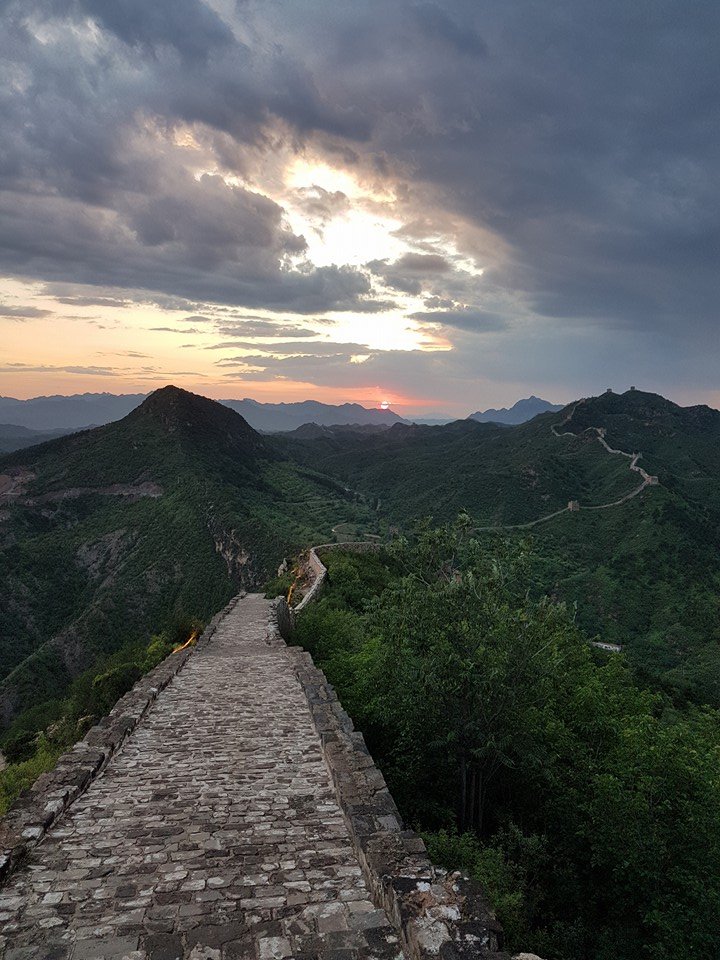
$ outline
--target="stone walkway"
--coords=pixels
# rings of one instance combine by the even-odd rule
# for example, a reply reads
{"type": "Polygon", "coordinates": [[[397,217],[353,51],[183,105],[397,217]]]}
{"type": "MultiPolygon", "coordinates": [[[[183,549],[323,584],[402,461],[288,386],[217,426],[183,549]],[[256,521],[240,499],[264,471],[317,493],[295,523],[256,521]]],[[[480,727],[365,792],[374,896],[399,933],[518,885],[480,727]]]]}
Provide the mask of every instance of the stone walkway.
{"type": "Polygon", "coordinates": [[[273,633],[270,604],[257,594],[236,602],[207,646],[198,649],[103,773],[34,850],[29,862],[0,893],[0,956],[5,960],[83,960],[98,958],[141,960],[271,960],[275,958],[401,958],[398,939],[385,914],[372,905],[334,793],[304,692],[296,679],[286,647],[273,633]]]}

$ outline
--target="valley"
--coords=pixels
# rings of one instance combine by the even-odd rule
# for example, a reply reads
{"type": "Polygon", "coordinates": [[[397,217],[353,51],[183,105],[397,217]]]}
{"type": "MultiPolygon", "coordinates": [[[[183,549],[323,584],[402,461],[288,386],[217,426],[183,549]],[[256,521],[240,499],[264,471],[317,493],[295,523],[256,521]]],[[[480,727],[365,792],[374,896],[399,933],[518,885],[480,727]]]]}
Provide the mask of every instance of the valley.
{"type": "Polygon", "coordinates": [[[441,426],[395,425],[389,429],[328,427],[262,437],[233,410],[168,386],[152,395],[122,421],[6,455],[0,462],[0,570],[3,574],[0,705],[6,723],[19,713],[60,695],[83,669],[161,630],[171,618],[206,618],[239,586],[258,587],[272,574],[282,558],[312,543],[409,533],[424,516],[444,523],[467,511],[479,535],[533,538],[535,558],[530,587],[576,604],[580,624],[597,641],[621,645],[647,681],[699,702],[719,702],[720,660],[715,654],[719,574],[714,537],[720,525],[720,497],[709,495],[720,473],[716,444],[720,436],[720,414],[706,409],[680,408],[656,396],[637,392],[591,398],[511,427],[468,420],[441,426]]]}
{"type": "MultiPolygon", "coordinates": [[[[688,817],[709,827],[715,808],[713,753],[720,696],[718,535],[720,531],[720,414],[707,408],[682,408],[640,391],[585,399],[512,427],[470,420],[441,425],[310,425],[285,433],[261,436],[238,413],[205,398],[169,386],[154,392],[121,421],[13,452],[0,459],[0,652],[0,745],[9,765],[0,772],[0,803],[6,808],[152,668],[173,669],[173,650],[187,656],[205,624],[239,592],[267,587],[267,598],[286,594],[297,581],[293,558],[311,545],[333,541],[326,592],[302,604],[291,639],[311,651],[363,732],[406,822],[419,825],[435,861],[468,871],[492,895],[510,942],[562,960],[632,958],[642,942],[668,943],[665,931],[639,918],[651,909],[663,925],[680,911],[706,924],[706,905],[693,903],[684,879],[674,881],[668,902],[658,900],[645,860],[661,856],[658,846],[604,833],[609,808],[657,833],[692,877],[697,873],[701,847],[684,838],[688,817]],[[626,883],[624,901],[606,897],[611,883],[626,883]],[[674,801],[656,810],[651,797],[670,790],[674,801]],[[343,550],[343,542],[365,540],[361,554],[343,550]]],[[[685,932],[689,943],[706,944],[702,934],[685,932]]]]}

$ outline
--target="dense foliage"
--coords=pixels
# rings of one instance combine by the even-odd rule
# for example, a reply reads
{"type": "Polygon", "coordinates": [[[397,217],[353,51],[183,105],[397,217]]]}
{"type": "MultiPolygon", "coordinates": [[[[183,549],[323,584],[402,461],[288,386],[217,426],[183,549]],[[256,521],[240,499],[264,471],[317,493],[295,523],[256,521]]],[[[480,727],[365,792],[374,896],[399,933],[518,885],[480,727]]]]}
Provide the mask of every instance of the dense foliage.
{"type": "Polygon", "coordinates": [[[22,791],[31,785],[41,773],[51,768],[61,753],[83,736],[89,728],[109,712],[115,704],[140,678],[186,641],[199,633],[201,623],[176,614],[165,631],[151,637],[149,642],[130,643],[100,661],[73,681],[63,698],[39,699],[36,705],[22,712],[3,733],[0,743],[7,765],[0,773],[0,813],[4,812],[22,791]]]}
{"type": "Polygon", "coordinates": [[[64,696],[75,676],[88,669],[99,670],[102,660],[141,637],[168,628],[179,613],[207,621],[241,587],[261,584],[286,553],[328,538],[333,525],[369,513],[338,482],[279,456],[239,415],[210,400],[170,388],[155,393],[124,420],[0,458],[0,474],[24,477],[24,493],[0,504],[0,722],[5,724],[24,709],[64,696]]]}
{"type": "MultiPolygon", "coordinates": [[[[466,510],[477,527],[525,523],[555,512],[576,499],[586,508],[612,502],[638,486],[639,476],[628,469],[629,459],[608,453],[597,440],[596,428],[603,428],[612,448],[642,453],[641,464],[661,482],[620,506],[562,514],[531,529],[538,548],[528,575],[536,597],[545,593],[578,605],[578,622],[586,632],[623,645],[628,658],[650,686],[661,686],[679,703],[720,703],[720,413],[707,407],[682,408],[657,395],[632,390],[622,395],[607,394],[515,427],[461,421],[444,427],[399,426],[361,438],[350,431],[284,442],[283,449],[362,492],[387,522],[404,529],[418,517],[433,516],[437,522],[446,522],[466,510]],[[570,435],[555,436],[552,427],[570,435]]],[[[527,531],[500,530],[501,534],[521,539],[527,531]]],[[[490,542],[497,534],[486,531],[482,535],[490,542]]]]}
{"type": "Polygon", "coordinates": [[[406,818],[425,832],[433,856],[450,866],[468,869],[487,885],[513,944],[555,960],[677,960],[718,955],[720,943],[720,717],[715,710],[688,707],[681,712],[665,696],[637,686],[624,657],[601,654],[589,645],[570,609],[546,597],[535,599],[526,584],[535,559],[524,544],[479,541],[466,517],[450,528],[424,529],[412,544],[400,540],[381,558],[329,553],[330,586],[324,597],[301,617],[296,638],[314,654],[363,731],[406,818]]]}

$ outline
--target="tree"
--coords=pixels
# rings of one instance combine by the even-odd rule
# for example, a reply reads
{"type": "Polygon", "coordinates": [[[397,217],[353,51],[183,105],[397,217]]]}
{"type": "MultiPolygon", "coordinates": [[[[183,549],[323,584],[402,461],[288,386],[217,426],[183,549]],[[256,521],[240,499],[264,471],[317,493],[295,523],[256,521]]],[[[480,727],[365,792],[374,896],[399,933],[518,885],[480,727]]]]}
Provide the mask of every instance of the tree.
{"type": "Polygon", "coordinates": [[[472,536],[469,518],[462,516],[450,527],[423,530],[413,547],[402,541],[393,549],[404,568],[404,575],[382,593],[371,610],[370,631],[382,639],[374,685],[378,709],[402,716],[396,750],[407,755],[411,741],[423,744],[423,761],[454,782],[456,820],[460,830],[484,830],[488,792],[501,771],[515,766],[519,752],[525,755],[541,749],[539,719],[554,677],[575,661],[588,659],[588,651],[565,606],[546,600],[533,601],[525,590],[527,547],[500,543],[491,552],[472,536]]]}

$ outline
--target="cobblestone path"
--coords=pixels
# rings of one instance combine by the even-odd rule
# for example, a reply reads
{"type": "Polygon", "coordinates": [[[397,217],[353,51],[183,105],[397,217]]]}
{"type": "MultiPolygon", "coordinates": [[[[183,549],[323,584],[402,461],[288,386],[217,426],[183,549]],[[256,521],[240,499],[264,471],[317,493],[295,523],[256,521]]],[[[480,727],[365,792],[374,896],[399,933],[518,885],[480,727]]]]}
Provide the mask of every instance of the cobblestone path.
{"type": "Polygon", "coordinates": [[[220,624],[210,643],[197,650],[104,772],[50,832],[0,894],[0,955],[6,960],[86,960],[90,958],[225,960],[317,957],[338,960],[401,957],[398,940],[384,913],[371,904],[331,783],[304,693],[294,675],[286,648],[271,630],[270,604],[256,594],[238,601],[220,624]]]}

